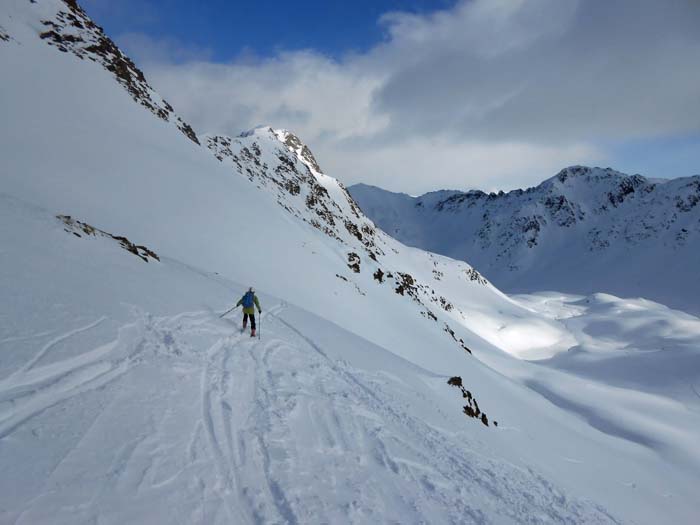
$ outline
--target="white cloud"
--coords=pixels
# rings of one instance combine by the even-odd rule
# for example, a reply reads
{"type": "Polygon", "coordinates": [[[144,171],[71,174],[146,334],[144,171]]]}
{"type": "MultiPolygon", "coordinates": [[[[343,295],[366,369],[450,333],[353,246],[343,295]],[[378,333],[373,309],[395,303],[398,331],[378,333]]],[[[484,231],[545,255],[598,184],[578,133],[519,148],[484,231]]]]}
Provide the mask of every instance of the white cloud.
{"type": "Polygon", "coordinates": [[[386,118],[374,115],[371,109],[372,93],[380,85],[376,77],[348,71],[348,66],[311,52],[284,53],[274,59],[230,64],[193,63],[176,66],[151,66],[149,71],[156,85],[177,104],[178,109],[200,129],[234,132],[259,124],[269,124],[292,129],[307,140],[315,139],[338,140],[353,136],[366,136],[377,132],[387,126],[386,118]]]}
{"type": "Polygon", "coordinates": [[[119,44],[122,50],[132,57],[136,58],[141,62],[153,64],[171,64],[209,60],[213,54],[210,49],[183,43],[174,38],[164,38],[156,39],[145,34],[136,32],[132,33],[126,33],[119,36],[119,44]]]}
{"type": "MultiPolygon", "coordinates": [[[[198,130],[233,134],[260,123],[292,129],[316,152],[324,169],[347,183],[366,182],[414,193],[440,187],[510,188],[535,183],[567,164],[606,162],[604,142],[696,132],[700,130],[700,3],[693,0],[618,0],[611,2],[564,0],[464,0],[451,9],[427,15],[388,13],[379,21],[387,30],[387,39],[366,53],[333,59],[312,51],[283,52],[269,59],[241,57],[227,64],[195,60],[177,64],[153,52],[144,67],[153,83],[198,130]]],[[[142,43],[142,48],[159,50],[157,43],[142,43]]]]}
{"type": "Polygon", "coordinates": [[[563,147],[551,147],[512,142],[460,142],[437,138],[427,140],[415,138],[385,145],[379,148],[360,147],[356,149],[351,147],[338,148],[336,144],[321,143],[314,151],[322,167],[330,174],[343,173],[345,183],[365,182],[393,191],[410,193],[416,195],[437,189],[480,189],[486,192],[528,187],[557,172],[564,166],[586,162],[599,162],[604,160],[604,155],[593,147],[583,144],[574,144],[563,147]]]}

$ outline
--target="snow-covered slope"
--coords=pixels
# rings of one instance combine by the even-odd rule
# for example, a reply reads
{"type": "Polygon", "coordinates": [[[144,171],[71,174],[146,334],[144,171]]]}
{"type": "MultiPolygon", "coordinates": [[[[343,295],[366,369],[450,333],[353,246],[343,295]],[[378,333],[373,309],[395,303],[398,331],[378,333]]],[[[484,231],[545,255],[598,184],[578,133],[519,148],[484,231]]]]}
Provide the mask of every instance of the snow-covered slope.
{"type": "MultiPolygon", "coordinates": [[[[3,268],[12,270],[12,281],[2,280],[3,297],[14,297],[1,303],[3,356],[0,384],[0,465],[0,521],[23,523],[104,523],[409,522],[458,522],[469,516],[493,522],[519,522],[521,516],[535,514],[556,521],[610,522],[608,513],[555,487],[534,471],[486,453],[484,443],[501,441],[480,424],[468,425],[460,414],[462,397],[441,376],[419,367],[319,317],[264,293],[261,341],[238,333],[238,320],[219,319],[213,308],[227,303],[245,288],[208,272],[199,271],[167,258],[148,264],[106,237],[65,234],[63,223],[42,210],[3,196],[1,209],[3,239],[31,257],[14,258],[3,253],[3,268]]],[[[545,401],[534,399],[546,418],[545,401]]]]}
{"type": "Polygon", "coordinates": [[[651,181],[639,175],[630,176],[608,169],[575,166],[568,168],[534,188],[503,193],[440,191],[413,198],[364,185],[353,186],[350,191],[363,210],[382,229],[407,244],[459,259],[468,260],[498,286],[509,291],[557,290],[578,293],[608,292],[624,296],[641,296],[696,313],[700,312],[700,205],[700,176],[670,180],[651,181]]]}
{"type": "MultiPolygon", "coordinates": [[[[619,303],[639,311],[626,323],[606,329],[604,346],[587,327],[601,322],[598,297],[578,299],[507,298],[468,264],[404,246],[373,227],[337,180],[324,174],[306,145],[289,132],[262,127],[238,137],[192,136],[173,110],[165,119],[135,95],[89,45],[78,52],[40,34],[73,16],[99,40],[104,37],[71,2],[10,0],[0,10],[3,113],[0,148],[0,442],[0,521],[17,523],[326,522],[609,523],[619,521],[691,523],[695,513],[694,488],[700,478],[695,438],[700,428],[696,347],[700,320],[650,304],[619,303]],[[637,350],[625,329],[642,322],[664,322],[675,329],[660,360],[672,367],[681,353],[688,373],[680,378],[663,374],[652,389],[625,379],[618,353],[637,350]],[[237,318],[217,318],[252,283],[262,292],[261,340],[239,335],[237,318]],[[583,368],[592,358],[616,380],[598,381],[595,367],[583,368]],[[469,395],[446,383],[451,376],[460,376],[469,395]],[[567,311],[577,311],[578,322],[562,319],[567,311]]],[[[142,79],[151,100],[161,100],[142,79]]]]}

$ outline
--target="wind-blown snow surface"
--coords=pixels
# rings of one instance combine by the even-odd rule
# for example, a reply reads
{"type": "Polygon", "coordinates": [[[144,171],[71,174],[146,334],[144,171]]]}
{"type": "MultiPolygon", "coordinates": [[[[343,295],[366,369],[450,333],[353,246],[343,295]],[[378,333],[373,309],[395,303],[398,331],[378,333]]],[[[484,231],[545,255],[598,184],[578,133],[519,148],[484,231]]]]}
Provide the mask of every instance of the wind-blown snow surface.
{"type": "Polygon", "coordinates": [[[605,292],[627,297],[644,297],[696,314],[700,313],[700,189],[700,176],[668,180],[650,180],[638,175],[631,176],[609,169],[573,166],[533,188],[489,194],[479,191],[436,191],[416,198],[365,185],[352,186],[349,190],[363,210],[379,227],[404,243],[472,263],[500,288],[509,291],[557,290],[585,294],[605,292]]]}
{"type": "MultiPolygon", "coordinates": [[[[0,247],[0,521],[21,523],[230,522],[463,522],[692,523],[696,516],[695,488],[700,478],[696,437],[700,428],[697,365],[698,319],[648,303],[619,301],[613,298],[507,298],[465,263],[405,247],[375,229],[335,179],[323,174],[306,147],[289,132],[261,128],[240,137],[191,137],[183,121],[143,103],[101,63],[70,49],[85,28],[72,25],[65,54],[37,36],[60,11],[71,14],[72,3],[12,1],[3,4],[0,24],[9,37],[0,42],[0,59],[5,75],[0,87],[4,119],[1,129],[0,247]],[[669,366],[649,387],[643,373],[626,375],[620,354],[651,355],[654,347],[628,335],[636,324],[650,331],[656,323],[672,328],[672,336],[657,339],[665,348],[650,362],[669,366]],[[252,282],[262,292],[261,340],[238,334],[238,318],[217,318],[252,282]],[[458,374],[489,417],[490,426],[463,416],[461,393],[445,381],[458,374]],[[633,309],[616,324],[604,325],[606,307],[633,309]],[[121,246],[145,245],[161,259],[145,261],[121,246]],[[116,236],[93,235],[88,224],[116,236]]],[[[144,83],[150,101],[161,100],[144,83]]]]}

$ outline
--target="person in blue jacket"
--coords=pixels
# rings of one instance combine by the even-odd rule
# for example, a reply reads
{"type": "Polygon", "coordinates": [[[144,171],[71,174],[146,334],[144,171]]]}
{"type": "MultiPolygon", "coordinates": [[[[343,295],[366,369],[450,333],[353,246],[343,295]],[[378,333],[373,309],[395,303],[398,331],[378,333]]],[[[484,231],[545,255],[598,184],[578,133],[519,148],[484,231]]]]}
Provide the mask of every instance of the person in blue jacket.
{"type": "Polygon", "coordinates": [[[248,291],[241,297],[236,306],[243,306],[243,317],[242,332],[246,330],[248,319],[250,317],[251,325],[251,337],[255,337],[256,331],[255,308],[257,308],[259,315],[261,311],[260,303],[253,287],[250,287],[248,291]]]}

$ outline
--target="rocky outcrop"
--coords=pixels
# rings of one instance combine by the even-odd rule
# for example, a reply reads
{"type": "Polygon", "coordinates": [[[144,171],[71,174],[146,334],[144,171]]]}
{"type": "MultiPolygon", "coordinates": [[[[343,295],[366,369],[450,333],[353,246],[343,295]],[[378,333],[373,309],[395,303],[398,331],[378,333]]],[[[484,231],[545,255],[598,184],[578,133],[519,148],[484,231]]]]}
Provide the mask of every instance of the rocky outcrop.
{"type": "Polygon", "coordinates": [[[75,219],[68,215],[57,215],[56,217],[64,226],[64,231],[70,233],[76,237],[81,238],[84,236],[89,237],[98,237],[107,238],[116,241],[125,250],[137,256],[141,259],[146,262],[150,260],[160,261],[159,256],[153,251],[142,245],[137,245],[133,243],[127,238],[123,236],[114,235],[105,231],[75,219]]]}
{"type": "MultiPolygon", "coordinates": [[[[489,427],[489,421],[487,416],[480,408],[476,399],[469,390],[466,389],[460,376],[453,376],[446,382],[451,386],[457,387],[461,391],[462,397],[467,402],[463,407],[463,413],[468,417],[477,419],[481,421],[483,425],[489,427]]],[[[494,426],[498,426],[497,421],[493,421],[494,426]]]]}

